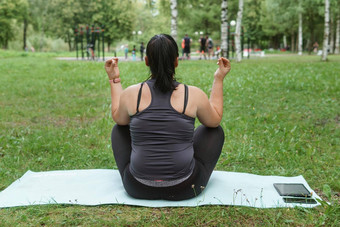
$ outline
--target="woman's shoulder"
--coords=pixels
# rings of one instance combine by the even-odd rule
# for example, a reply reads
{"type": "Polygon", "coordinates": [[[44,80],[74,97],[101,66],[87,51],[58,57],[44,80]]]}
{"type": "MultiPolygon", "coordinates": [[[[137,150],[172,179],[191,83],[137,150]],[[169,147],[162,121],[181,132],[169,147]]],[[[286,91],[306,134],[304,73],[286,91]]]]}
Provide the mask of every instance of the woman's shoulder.
{"type": "Polygon", "coordinates": [[[137,84],[131,85],[124,89],[122,93],[122,95],[127,96],[133,95],[139,92],[140,86],[141,88],[141,83],[137,84]]]}
{"type": "Polygon", "coordinates": [[[199,95],[205,94],[203,90],[198,87],[190,85],[187,85],[190,93],[196,94],[199,95]]]}
{"type": "MultiPolygon", "coordinates": [[[[199,102],[204,100],[207,96],[203,90],[198,87],[190,85],[186,85],[188,88],[188,96],[189,100],[193,101],[194,103],[199,102]]],[[[178,89],[177,88],[180,97],[184,92],[184,85],[186,84],[179,84],[178,89]]]]}
{"type": "Polygon", "coordinates": [[[139,84],[135,84],[131,85],[124,89],[124,91],[130,92],[135,91],[140,89],[142,83],[137,83],[139,84]]]}

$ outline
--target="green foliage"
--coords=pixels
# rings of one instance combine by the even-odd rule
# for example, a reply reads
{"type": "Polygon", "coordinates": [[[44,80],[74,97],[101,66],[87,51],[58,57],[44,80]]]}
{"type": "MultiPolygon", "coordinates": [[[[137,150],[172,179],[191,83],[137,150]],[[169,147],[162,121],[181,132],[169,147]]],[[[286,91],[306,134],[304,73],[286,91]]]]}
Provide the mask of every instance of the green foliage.
{"type": "Polygon", "coordinates": [[[261,19],[265,13],[263,10],[263,0],[247,0],[249,1],[245,1],[244,13],[243,22],[245,30],[245,35],[252,40],[252,42],[263,39],[265,34],[262,28],[261,19]]]}
{"type": "Polygon", "coordinates": [[[133,22],[135,19],[135,15],[134,13],[135,9],[134,4],[132,4],[128,1],[122,1],[110,0],[108,1],[104,1],[100,2],[101,4],[97,6],[98,8],[92,18],[93,22],[100,25],[105,28],[105,32],[107,41],[111,43],[115,40],[121,40],[122,38],[126,38],[130,36],[132,32],[133,26],[133,22]]]}
{"type": "MultiPolygon", "coordinates": [[[[338,73],[340,69],[340,56],[329,56],[329,62],[323,64],[317,56],[298,57],[282,56],[274,58],[251,59],[238,64],[232,62],[232,69],[224,84],[224,113],[222,123],[226,138],[221,157],[216,166],[216,170],[247,172],[256,174],[292,176],[303,174],[311,187],[327,202],[314,209],[259,209],[238,207],[212,206],[192,208],[147,208],[111,205],[92,207],[55,205],[51,206],[35,206],[5,209],[0,210],[0,226],[27,225],[79,225],[86,226],[90,225],[110,226],[119,225],[146,226],[151,225],[161,226],[178,225],[182,226],[205,225],[215,226],[294,225],[298,226],[339,225],[339,154],[338,150],[340,134],[339,127],[339,90],[338,73]]],[[[102,62],[61,61],[50,58],[53,54],[0,51],[0,166],[0,190],[4,189],[28,170],[39,171],[66,169],[116,168],[110,145],[110,131],[114,124],[110,116],[110,92],[102,62]]],[[[208,94],[216,67],[216,61],[184,61],[179,64],[177,76],[182,82],[200,87],[208,94]]],[[[148,77],[148,70],[142,62],[121,62],[122,82],[124,87],[140,82],[148,77]]]]}
{"type": "MultiPolygon", "coordinates": [[[[139,0],[14,0],[1,0],[0,9],[0,45],[4,48],[13,48],[17,49],[22,41],[24,24],[28,24],[27,37],[28,42],[34,38],[34,47],[39,51],[47,51],[52,49],[46,40],[53,39],[61,39],[67,43],[69,51],[74,49],[74,27],[92,25],[104,27],[106,43],[110,46],[129,43],[133,45],[138,44],[142,41],[147,42],[153,35],[161,33],[170,33],[170,0],[150,0],[145,1],[139,0]],[[133,31],[141,31],[142,35],[133,35],[133,31]],[[8,44],[11,40],[15,44],[8,44]]],[[[298,14],[302,11],[303,21],[303,38],[304,50],[310,50],[315,41],[322,43],[324,23],[324,0],[302,0],[298,1],[276,0],[244,0],[244,8],[243,25],[245,33],[245,42],[249,38],[254,47],[267,48],[276,48],[283,47],[283,37],[285,36],[289,46],[295,47],[297,42],[298,20],[298,14]]],[[[178,44],[187,32],[194,41],[193,46],[198,46],[199,33],[208,34],[214,41],[215,45],[219,45],[221,36],[220,32],[221,0],[185,0],[177,1],[178,15],[178,44]]],[[[228,1],[228,21],[235,20],[238,8],[238,1],[228,1]]],[[[339,1],[331,0],[331,17],[334,22],[336,17],[340,12],[339,1]]],[[[229,31],[234,32],[235,28],[231,27],[229,31]]],[[[334,24],[331,30],[335,29],[334,24]]]]}
{"type": "Polygon", "coordinates": [[[28,5],[26,0],[0,0],[0,44],[3,48],[7,49],[8,47],[8,43],[15,35],[12,24],[15,20],[21,21],[27,14],[27,9],[28,5]]]}
{"type": "MultiPolygon", "coordinates": [[[[192,1],[190,5],[179,4],[179,7],[183,7],[179,11],[180,15],[179,17],[181,22],[180,26],[181,34],[184,38],[185,33],[189,31],[193,33],[197,31],[200,32],[201,30],[205,34],[210,34],[214,33],[214,39],[219,38],[220,20],[215,18],[220,18],[221,12],[221,1],[211,0],[200,0],[198,1],[192,1]]],[[[200,37],[196,37],[197,39],[200,37]]]]}

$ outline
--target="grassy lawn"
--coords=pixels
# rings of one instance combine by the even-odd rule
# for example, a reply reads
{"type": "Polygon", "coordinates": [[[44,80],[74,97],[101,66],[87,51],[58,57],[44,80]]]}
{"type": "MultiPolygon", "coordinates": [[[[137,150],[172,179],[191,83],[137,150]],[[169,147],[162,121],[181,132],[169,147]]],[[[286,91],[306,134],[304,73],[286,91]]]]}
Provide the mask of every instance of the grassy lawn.
{"type": "MultiPolygon", "coordinates": [[[[204,225],[330,225],[339,226],[340,220],[339,198],[340,188],[340,104],[340,56],[329,56],[329,62],[323,63],[318,56],[283,56],[272,58],[261,58],[246,60],[239,64],[232,62],[232,69],[225,82],[224,116],[222,122],[226,138],[221,157],[216,167],[217,170],[244,172],[256,174],[290,176],[303,175],[311,187],[326,201],[331,202],[313,209],[262,209],[220,206],[210,206],[191,208],[143,208],[139,207],[111,205],[91,207],[62,205],[50,205],[0,209],[0,226],[27,225],[94,225],[98,226],[131,225],[177,225],[181,226],[204,225]]],[[[55,60],[53,54],[33,54],[0,52],[0,192],[29,170],[38,171],[73,169],[116,168],[110,145],[110,133],[114,124],[110,117],[110,89],[102,62],[70,61],[55,60]]],[[[184,83],[197,86],[209,93],[216,65],[216,61],[181,61],[177,73],[178,80],[184,83]]],[[[140,82],[148,77],[148,69],[140,62],[120,62],[120,68],[123,87],[140,82]]]]}

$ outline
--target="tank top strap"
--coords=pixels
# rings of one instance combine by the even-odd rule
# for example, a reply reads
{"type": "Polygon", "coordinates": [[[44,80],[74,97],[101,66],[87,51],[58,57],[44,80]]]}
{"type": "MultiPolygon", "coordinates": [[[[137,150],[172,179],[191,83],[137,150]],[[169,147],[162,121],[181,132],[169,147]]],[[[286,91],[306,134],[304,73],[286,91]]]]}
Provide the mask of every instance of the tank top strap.
{"type": "Polygon", "coordinates": [[[144,83],[145,82],[141,83],[141,86],[139,90],[138,95],[137,103],[136,112],[139,113],[139,108],[142,92],[142,90],[144,83]]]}
{"type": "Polygon", "coordinates": [[[184,84],[185,89],[184,104],[183,110],[182,114],[184,114],[187,106],[188,98],[188,86],[184,84]]]}

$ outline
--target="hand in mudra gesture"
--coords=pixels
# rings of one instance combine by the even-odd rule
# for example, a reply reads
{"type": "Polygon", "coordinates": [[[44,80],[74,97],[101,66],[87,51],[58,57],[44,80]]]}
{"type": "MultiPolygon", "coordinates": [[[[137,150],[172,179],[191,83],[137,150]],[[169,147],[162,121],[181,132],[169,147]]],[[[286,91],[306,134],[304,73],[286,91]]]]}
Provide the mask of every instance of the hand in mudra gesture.
{"type": "Polygon", "coordinates": [[[109,79],[109,80],[113,80],[119,78],[120,76],[118,65],[118,58],[114,58],[107,60],[105,63],[105,69],[108,75],[109,79]]]}
{"type": "Polygon", "coordinates": [[[229,60],[225,58],[222,57],[218,59],[217,65],[219,65],[219,66],[214,75],[215,78],[219,78],[223,80],[225,77],[229,72],[231,68],[231,65],[229,60]]]}

